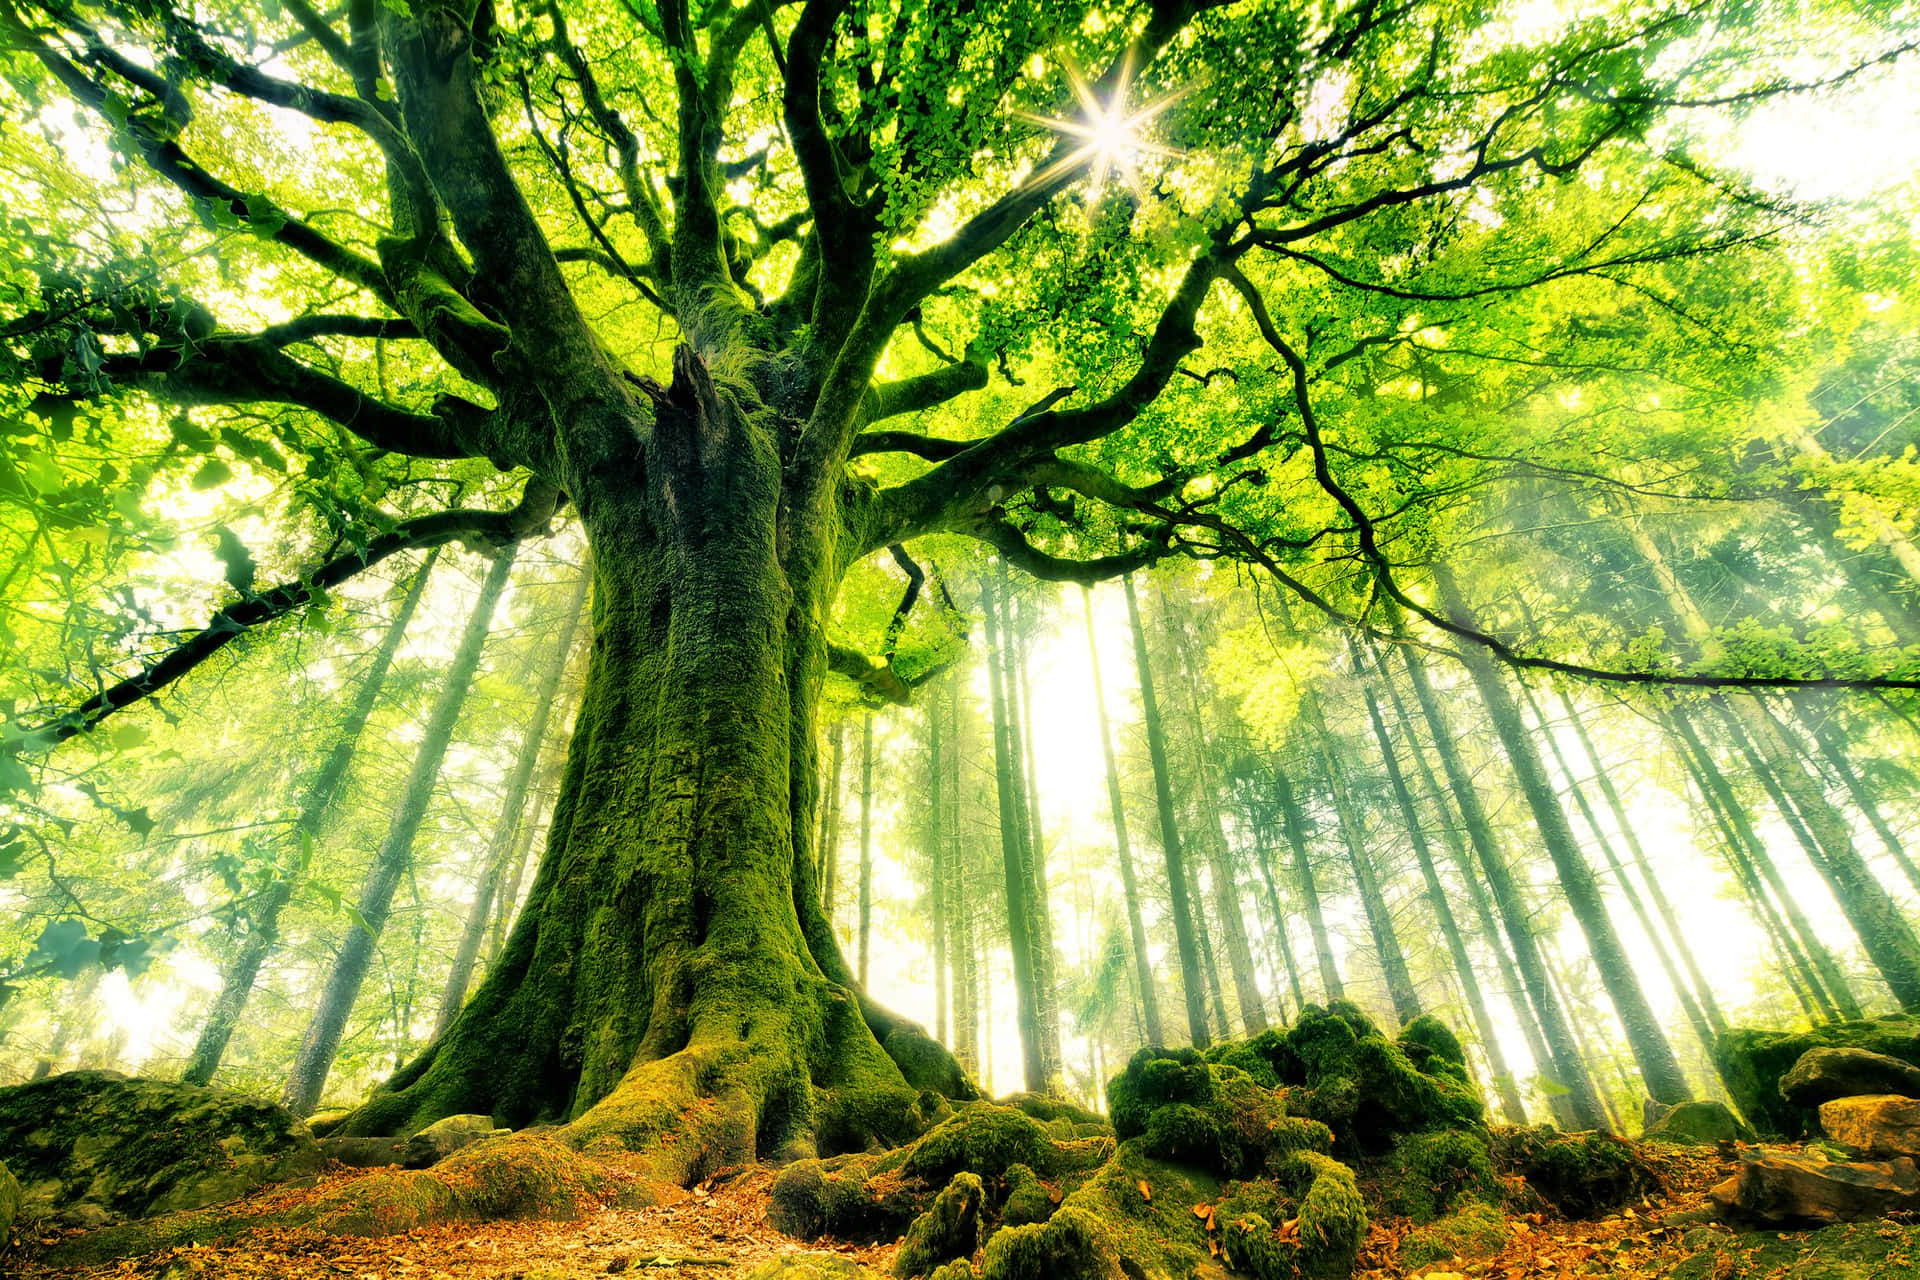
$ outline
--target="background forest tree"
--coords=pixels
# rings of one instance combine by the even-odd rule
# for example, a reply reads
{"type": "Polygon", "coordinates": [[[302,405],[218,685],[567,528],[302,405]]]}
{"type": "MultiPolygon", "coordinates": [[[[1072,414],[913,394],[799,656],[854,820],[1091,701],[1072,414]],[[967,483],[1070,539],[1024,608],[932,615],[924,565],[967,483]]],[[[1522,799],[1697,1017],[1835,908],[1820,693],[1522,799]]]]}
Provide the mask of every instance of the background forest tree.
{"type": "Polygon", "coordinates": [[[179,1024],[150,1051],[196,1076],[351,1105],[396,1073],[348,1126],[385,1133],[460,1111],[563,1121],[643,1145],[699,1095],[719,1103],[665,1170],[911,1136],[919,1091],[1025,1084],[1089,1098],[1135,1045],[1236,1035],[1344,993],[1391,1022],[1432,1010],[1469,1032],[1483,1086],[1506,1115],[1630,1129],[1639,1105],[1718,1090],[1706,1042],[1737,1016],[1772,1022],[1920,1006],[1912,837],[1916,599],[1911,191],[1826,210],[1752,187],[1716,144],[1730,114],[1777,97],[1872,93],[1909,65],[1884,11],[1619,7],[1561,19],[1472,4],[1032,6],[568,4],[309,7],[5,4],[7,91],[5,643],[8,1062],[22,1074],[121,1055],[88,1039],[100,998],[167,990],[179,1024]],[[1092,642],[1108,686],[1076,714],[1102,813],[1054,793],[1049,683],[1092,642]],[[1674,906],[1708,884],[1765,944],[1757,974],[1720,972],[1674,906]],[[927,1007],[924,1032],[862,986],[927,1007]],[[1783,56],[1818,21],[1820,66],[1783,56]],[[187,1026],[220,989],[215,1027],[187,1026]]]}

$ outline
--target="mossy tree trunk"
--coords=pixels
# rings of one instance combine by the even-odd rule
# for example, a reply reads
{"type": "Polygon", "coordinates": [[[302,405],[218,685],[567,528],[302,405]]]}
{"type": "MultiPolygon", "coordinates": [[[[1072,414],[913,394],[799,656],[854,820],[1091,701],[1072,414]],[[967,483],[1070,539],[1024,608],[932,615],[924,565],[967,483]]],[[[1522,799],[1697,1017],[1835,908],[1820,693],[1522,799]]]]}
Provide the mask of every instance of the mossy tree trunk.
{"type": "Polygon", "coordinates": [[[1154,782],[1156,807],[1166,870],[1190,1040],[1196,1048],[1210,1045],[1202,962],[1168,765],[1165,738],[1158,705],[1146,635],[1131,575],[1122,578],[1134,647],[1143,718],[1154,782]]]}
{"type": "Polygon", "coordinates": [[[260,971],[279,940],[279,919],[291,898],[348,773],[359,744],[441,549],[433,548],[414,573],[360,681],[353,700],[335,732],[329,751],[308,785],[290,835],[289,853],[251,918],[248,933],[223,976],[222,985],[180,1079],[187,1083],[205,1085],[212,1081],[249,1000],[260,971]]]}
{"type": "Polygon", "coordinates": [[[1146,1043],[1157,1046],[1165,1043],[1132,855],[1123,794],[1104,691],[1090,592],[1082,588],[1088,645],[1089,667],[1093,685],[1097,728],[1100,737],[1108,797],[1128,926],[1136,989],[1146,1043]]]}
{"type": "Polygon", "coordinates": [[[593,550],[593,638],[586,685],[546,851],[504,953],[449,1028],[342,1126],[350,1134],[408,1132],[449,1113],[483,1112],[510,1126],[567,1121],[577,1142],[614,1141],[645,1152],[656,1174],[685,1181],[726,1162],[899,1140],[918,1130],[917,1088],[965,1093],[949,1058],[921,1033],[863,998],[822,911],[810,836],[815,832],[816,706],[831,652],[824,627],[849,547],[859,541],[832,486],[788,489],[781,452],[790,421],[715,383],[706,360],[685,345],[676,352],[673,384],[583,400],[572,418],[567,487],[593,550]]]}
{"type": "Polygon", "coordinates": [[[400,881],[412,870],[414,845],[479,664],[496,607],[505,589],[514,561],[514,547],[510,545],[494,556],[422,734],[421,742],[382,844],[376,852],[358,900],[356,916],[347,930],[296,1055],[282,1098],[296,1116],[309,1114],[318,1102],[335,1059],[350,1013],[371,966],[400,881]]]}

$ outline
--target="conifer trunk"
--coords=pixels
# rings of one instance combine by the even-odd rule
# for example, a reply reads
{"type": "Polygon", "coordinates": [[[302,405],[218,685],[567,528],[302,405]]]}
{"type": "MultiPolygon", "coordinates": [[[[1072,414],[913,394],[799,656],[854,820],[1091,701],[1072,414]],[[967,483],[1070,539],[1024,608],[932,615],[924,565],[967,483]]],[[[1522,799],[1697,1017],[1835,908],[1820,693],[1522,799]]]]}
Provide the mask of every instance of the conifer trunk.
{"type": "Polygon", "coordinates": [[[1481,804],[1475,782],[1460,757],[1453,732],[1422,664],[1410,649],[1402,649],[1402,657],[1423,716],[1487,886],[1496,905],[1528,1000],[1538,1021],[1550,1058],[1537,1064],[1545,1071],[1551,1068],[1573,1123],[1583,1128],[1606,1129],[1607,1122],[1566,1017],[1553,992],[1529,914],[1481,804]]]}
{"type": "Polygon", "coordinates": [[[1122,579],[1132,632],[1143,716],[1155,786],[1155,799],[1167,876],[1191,1044],[1199,1049],[1210,1045],[1200,953],[1168,769],[1164,736],[1155,692],[1147,642],[1132,578],[1130,574],[1122,579]]]}
{"type": "Polygon", "coordinates": [[[1636,828],[1571,696],[1563,687],[1559,692],[1560,703],[1592,769],[1591,774],[1613,816],[1615,825],[1626,843],[1632,864],[1638,868],[1654,907],[1666,929],[1673,950],[1688,977],[1705,1020],[1716,1035],[1729,1025],[1717,1002],[1711,984],[1700,967],[1680,921],[1652,863],[1641,844],[1636,828]]]}
{"type": "Polygon", "coordinates": [[[1610,837],[1598,817],[1579,778],[1573,772],[1531,688],[1522,680],[1519,688],[1536,727],[1536,737],[1547,744],[1550,755],[1566,783],[1566,789],[1642,931],[1655,950],[1656,959],[1682,1007],[1683,1013],[1711,1060],[1716,1037],[1643,900],[1629,878],[1610,837]]]}
{"type": "Polygon", "coordinates": [[[946,888],[944,812],[944,772],[941,714],[941,695],[951,691],[944,687],[930,692],[926,713],[928,740],[928,791],[925,832],[925,844],[929,867],[929,886],[935,1003],[935,1039],[949,1043],[946,926],[946,888]]]}
{"type": "Polygon", "coordinates": [[[297,1117],[309,1114],[319,1101],[339,1047],[350,1014],[372,962],[391,909],[394,891],[412,866],[413,847],[478,666],[498,601],[505,590],[515,556],[511,545],[494,556],[423,733],[423,737],[383,843],[374,858],[357,905],[358,916],[347,931],[296,1056],[282,1097],[285,1104],[297,1117]]]}
{"type": "MultiPolygon", "coordinates": [[[[1198,678],[1191,660],[1177,662],[1186,694],[1190,718],[1189,739],[1192,746],[1196,789],[1206,834],[1216,913],[1221,921],[1242,1027],[1250,1035],[1265,1029],[1269,1024],[1255,974],[1251,947],[1239,903],[1240,893],[1219,797],[1220,785],[1211,754],[1200,697],[1198,678]]],[[[1163,597],[1162,610],[1172,634],[1172,616],[1163,597]]]]}
{"type": "Polygon", "coordinates": [[[1124,799],[1104,693],[1090,593],[1083,587],[1082,594],[1087,634],[1090,672],[1093,683],[1097,729],[1100,736],[1107,789],[1128,925],[1135,981],[1147,1045],[1161,1046],[1165,1042],[1144,925],[1136,874],[1132,859],[1124,799]]]}
{"type": "MultiPolygon", "coordinates": [[[[1487,710],[1559,879],[1560,886],[1588,944],[1598,974],[1621,1021],[1648,1092],[1655,1101],[1670,1105],[1689,1100],[1691,1092],[1608,914],[1599,887],[1574,838],[1539,754],[1501,673],[1486,654],[1472,649],[1460,655],[1487,710]]],[[[1449,572],[1436,565],[1435,574],[1447,612],[1458,625],[1473,626],[1449,572]]]]}
{"type": "Polygon", "coordinates": [[[1339,828],[1396,1017],[1403,1025],[1420,1016],[1423,1010],[1391,914],[1366,845],[1365,827],[1346,787],[1344,771],[1337,744],[1325,720],[1317,695],[1310,689],[1302,693],[1300,713],[1315,737],[1324,778],[1335,807],[1339,828]]]}
{"type": "Polygon", "coordinates": [[[1315,949],[1316,961],[1325,999],[1344,999],[1345,989],[1332,949],[1306,834],[1304,818],[1290,779],[1282,768],[1276,767],[1271,776],[1274,793],[1282,814],[1282,821],[1294,859],[1294,868],[1315,949]]]}
{"type": "Polygon", "coordinates": [[[591,579],[584,573],[567,605],[557,641],[533,694],[533,714],[525,731],[514,766],[506,782],[500,816],[483,859],[474,899],[452,959],[434,1029],[435,1037],[444,1032],[465,999],[495,898],[518,840],[519,828],[527,819],[527,801],[532,779],[543,749],[552,712],[586,602],[591,579]]]}
{"type": "Polygon", "coordinates": [[[1004,559],[997,561],[1010,651],[1010,711],[1016,727],[1014,746],[1019,767],[1021,820],[1030,848],[1028,861],[1033,907],[1031,918],[1035,980],[1047,1080],[1060,1080],[1063,1064],[1058,1003],[1059,999],[1046,847],[1032,737],[1032,717],[1027,668],[1033,623],[1024,600],[1017,614],[1004,559]]]}
{"type": "Polygon", "coordinates": [[[1025,1086],[1030,1092],[1045,1092],[1047,1084],[1046,1055],[1034,961],[1030,865],[1031,847],[1021,827],[1020,779],[1008,695],[1012,660],[998,585],[991,574],[984,579],[991,711],[995,741],[995,769],[1009,938],[1025,1086]]]}
{"type": "MultiPolygon", "coordinates": [[[[1525,1124],[1525,1110],[1507,1063],[1462,935],[1439,876],[1415,802],[1400,767],[1397,753],[1373,688],[1369,683],[1364,694],[1371,726],[1385,764],[1390,785],[1407,830],[1420,869],[1430,906],[1438,923],[1482,1047],[1487,1056],[1493,1085],[1509,1124],[1525,1124]]],[[[1365,671],[1357,645],[1353,650],[1356,671],[1365,671]]],[[[1404,711],[1396,710],[1404,724],[1404,711]]]]}
{"type": "Polygon", "coordinates": [[[1796,941],[1805,958],[1805,975],[1817,1000],[1836,1013],[1855,1019],[1863,1013],[1842,970],[1803,912],[1795,895],[1789,891],[1749,816],[1725,778],[1686,712],[1676,708],[1665,718],[1694,781],[1723,827],[1727,850],[1745,870],[1756,892],[1752,899],[1763,912],[1769,909],[1768,895],[1790,929],[1782,929],[1782,939],[1791,947],[1796,941]]]}
{"type": "Polygon", "coordinates": [[[352,703],[335,732],[330,750],[306,789],[291,834],[290,850],[252,919],[249,933],[231,962],[181,1079],[191,1084],[208,1085],[217,1073],[226,1049],[246,1007],[263,964],[279,941],[279,918],[293,895],[313,848],[325,828],[331,807],[346,779],[360,741],[441,549],[432,549],[415,572],[363,675],[352,703]]]}
{"type": "Polygon", "coordinates": [[[858,869],[857,977],[862,987],[868,982],[872,915],[873,712],[868,709],[862,717],[860,817],[860,853],[858,869]]]}

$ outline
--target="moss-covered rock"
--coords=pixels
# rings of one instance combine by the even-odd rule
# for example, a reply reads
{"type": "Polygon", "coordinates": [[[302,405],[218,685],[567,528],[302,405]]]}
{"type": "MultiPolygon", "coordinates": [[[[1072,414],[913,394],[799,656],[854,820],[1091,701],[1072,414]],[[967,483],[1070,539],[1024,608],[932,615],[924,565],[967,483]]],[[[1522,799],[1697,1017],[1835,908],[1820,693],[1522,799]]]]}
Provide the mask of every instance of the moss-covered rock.
{"type": "Polygon", "coordinates": [[[1549,1126],[1499,1128],[1493,1131],[1492,1152],[1497,1168],[1523,1178],[1528,1186],[1562,1214],[1571,1218],[1595,1217],[1628,1204],[1659,1189],[1659,1179],[1630,1143],[1604,1134],[1589,1132],[1564,1134],[1549,1126]]]}
{"type": "Polygon", "coordinates": [[[235,1199],[265,1184],[317,1172],[325,1161],[308,1128],[281,1106],[221,1090],[172,1082],[129,1078],[112,1072],[78,1071],[0,1090],[0,1149],[21,1185],[24,1213],[40,1214],[96,1206],[101,1218],[136,1217],[193,1209],[235,1199]]]}
{"type": "Polygon", "coordinates": [[[1408,1216],[1418,1223],[1426,1223],[1450,1212],[1457,1204],[1467,1200],[1499,1201],[1502,1187],[1485,1139],[1479,1133],[1463,1130],[1441,1130],[1405,1138],[1393,1153],[1385,1183],[1387,1207],[1408,1216]]]}
{"type": "Polygon", "coordinates": [[[1406,1024],[1396,1042],[1417,1069],[1427,1073],[1442,1072],[1459,1076],[1465,1076],[1467,1063],[1464,1049],[1453,1031],[1433,1015],[1421,1015],[1406,1024]]]}
{"type": "Polygon", "coordinates": [[[985,1202],[985,1191],[981,1180],[975,1173],[957,1173],[939,1194],[929,1209],[913,1221],[895,1258],[894,1273],[903,1279],[925,1275],[944,1263],[961,1258],[969,1258],[979,1245],[980,1222],[985,1202]]]}
{"type": "Polygon", "coordinates": [[[984,1280],[1102,1280],[1120,1275],[1118,1260],[1111,1247],[1110,1233],[1095,1215],[1078,1207],[1064,1206],[1044,1223],[1002,1228],[989,1239],[982,1258],[981,1275],[984,1280]]]}
{"type": "Polygon", "coordinates": [[[875,1280],[878,1274],[849,1258],[831,1254],[793,1253],[778,1256],[760,1264],[746,1274],[745,1280],[875,1280]]]}
{"type": "Polygon", "coordinates": [[[1053,1195],[1044,1182],[1028,1166],[1017,1164],[1008,1169],[1005,1176],[1006,1187],[1001,1208],[1002,1223],[1009,1226],[1033,1224],[1046,1221],[1052,1214],[1054,1207],[1053,1195]]]}
{"type": "Polygon", "coordinates": [[[1860,1048],[1920,1066],[1920,1016],[1898,1015],[1881,1018],[1832,1023],[1802,1031],[1776,1031],[1736,1028],[1723,1033],[1714,1044],[1714,1059],[1735,1105],[1763,1135],[1798,1137],[1816,1131],[1817,1115],[1812,1108],[1793,1105],[1780,1095],[1777,1085],[1804,1053],[1816,1048],[1860,1048]]]}
{"type": "Polygon", "coordinates": [[[1756,1133],[1723,1103],[1711,1099],[1681,1103],[1666,1109],[1641,1134],[1642,1142],[1662,1142],[1677,1145],[1711,1145],[1724,1141],[1756,1142],[1756,1133]]]}
{"type": "Polygon", "coordinates": [[[1107,1093],[1110,1117],[1117,1137],[1124,1140],[1145,1134],[1153,1110],[1173,1104],[1187,1104],[1203,1111],[1209,1108],[1214,1098],[1214,1076],[1205,1057],[1190,1048],[1165,1049],[1147,1046],[1135,1053],[1122,1073],[1109,1082],[1107,1093]]]}
{"type": "Polygon", "coordinates": [[[1087,1132],[1111,1132],[1111,1126],[1105,1117],[1069,1101],[1031,1092],[1022,1092],[1009,1095],[999,1100],[1000,1105],[1013,1107],[1044,1124],[1055,1124],[1065,1121],[1077,1136],[1087,1136],[1087,1132]]]}
{"type": "Polygon", "coordinates": [[[932,1193],[917,1180],[902,1179],[897,1170],[880,1170],[881,1158],[873,1156],[844,1156],[793,1162],[780,1172],[772,1185],[769,1219],[776,1229],[807,1241],[825,1235],[848,1240],[893,1239],[905,1230],[931,1199],[932,1193]]]}
{"type": "Polygon", "coordinates": [[[1000,1179],[1009,1167],[1018,1163],[1045,1174],[1055,1166],[1055,1143],[1040,1123],[1018,1109],[990,1104],[965,1107],[921,1138],[903,1163],[906,1173],[940,1185],[957,1172],[968,1171],[984,1178],[1000,1179]]]}
{"type": "Polygon", "coordinates": [[[1404,1234],[1399,1247],[1399,1260],[1403,1266],[1412,1269],[1450,1261],[1469,1261],[1488,1258],[1499,1252],[1509,1236],[1508,1219],[1498,1206],[1484,1201],[1468,1200],[1451,1212],[1404,1234]]]}
{"type": "Polygon", "coordinates": [[[1344,1280],[1350,1276],[1368,1225],[1368,1213],[1351,1169],[1318,1152],[1300,1152],[1283,1160],[1274,1180],[1262,1186],[1236,1188],[1216,1210],[1220,1246],[1231,1266],[1260,1280],[1344,1280]]]}

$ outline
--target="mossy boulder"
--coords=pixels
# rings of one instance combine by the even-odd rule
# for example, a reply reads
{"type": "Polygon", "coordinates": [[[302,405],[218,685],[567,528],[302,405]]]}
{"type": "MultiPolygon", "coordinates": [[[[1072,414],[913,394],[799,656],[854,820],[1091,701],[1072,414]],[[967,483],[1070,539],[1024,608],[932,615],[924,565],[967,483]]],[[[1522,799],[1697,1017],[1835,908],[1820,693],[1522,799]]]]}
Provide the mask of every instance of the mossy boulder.
{"type": "Polygon", "coordinates": [[[189,1210],[238,1198],[263,1185],[318,1172],[325,1160],[307,1127],[279,1105],[212,1088],[127,1077],[112,1072],[78,1071],[0,1090],[0,1155],[20,1182],[24,1213],[35,1214],[87,1211],[99,1221],[189,1210]]]}
{"type": "Polygon", "coordinates": [[[902,1178],[897,1169],[881,1170],[879,1156],[841,1156],[824,1159],[807,1159],[794,1162],[781,1171],[772,1185],[769,1219],[776,1230],[808,1241],[826,1235],[845,1240],[890,1240],[900,1235],[925,1208],[933,1194],[917,1179],[902,1178]]]}
{"type": "Polygon", "coordinates": [[[1736,1234],[1706,1227],[1688,1235],[1686,1242],[1698,1251],[1673,1266],[1671,1280],[1911,1280],[1920,1254],[1920,1226],[1876,1220],[1831,1226],[1807,1232],[1768,1231],[1736,1234]]]}
{"type": "Polygon", "coordinates": [[[790,1253],[769,1259],[746,1273],[745,1280],[876,1280],[877,1273],[849,1258],[830,1254],[790,1253]]]}
{"type": "Polygon", "coordinates": [[[1027,1225],[1046,1221],[1055,1209],[1053,1194],[1042,1180],[1028,1166],[1015,1164],[1008,1169],[1005,1178],[1006,1186],[1001,1209],[1001,1219],[1005,1226],[1027,1225]]]}
{"type": "Polygon", "coordinates": [[[970,1257],[979,1245],[980,1224],[985,1202],[985,1190],[981,1179],[972,1172],[957,1173],[938,1195],[929,1209],[913,1221],[895,1258],[894,1273],[903,1279],[925,1275],[944,1263],[957,1259],[970,1257]]]}
{"type": "Polygon", "coordinates": [[[1329,1150],[1334,1139],[1322,1123],[1288,1114],[1285,1097],[1235,1065],[1210,1060],[1190,1050],[1142,1049],[1107,1087],[1116,1133],[1122,1138],[1140,1140],[1142,1152],[1153,1158],[1230,1177],[1249,1177],[1275,1158],[1303,1149],[1329,1150]]]}
{"type": "Polygon", "coordinates": [[[1509,1237],[1508,1217],[1496,1204],[1470,1199],[1451,1212],[1404,1234],[1399,1247],[1399,1262],[1408,1269],[1423,1268],[1439,1262],[1484,1260],[1499,1252],[1509,1237]]]}
{"type": "Polygon", "coordinates": [[[506,1136],[511,1130],[494,1126],[491,1116],[478,1114],[459,1114],[442,1118],[409,1136],[401,1149],[402,1161],[408,1168],[419,1169],[429,1167],[457,1151],[475,1142],[490,1138],[506,1136]]]}
{"type": "Polygon", "coordinates": [[[983,1280],[1103,1280],[1120,1275],[1118,1260],[1112,1251],[1108,1230],[1096,1216],[1081,1208],[1064,1206],[1045,1223],[1002,1228],[988,1240],[980,1271],[983,1280]]]}
{"type": "Polygon", "coordinates": [[[1660,1189],[1659,1179],[1631,1143],[1597,1132],[1562,1133],[1549,1125],[1529,1127],[1506,1127],[1492,1131],[1492,1153],[1497,1169],[1522,1177],[1528,1187],[1567,1218],[1599,1217],[1660,1189]]]}
{"type": "Polygon", "coordinates": [[[906,1157],[903,1168],[908,1174],[941,1185],[954,1174],[965,1170],[984,1178],[1000,1179],[1011,1165],[1020,1164],[1040,1172],[1051,1172],[1055,1162],[1056,1143],[1040,1123],[1020,1110],[987,1103],[964,1108],[923,1136],[906,1157]]]}
{"type": "MultiPolygon", "coordinates": [[[[1477,1128],[1483,1123],[1484,1107],[1468,1078],[1458,1039],[1435,1019],[1422,1017],[1411,1022],[1399,1041],[1389,1040],[1363,1012],[1348,1001],[1334,1001],[1326,1007],[1307,1006],[1290,1028],[1213,1048],[1208,1057],[1224,1066],[1237,1067],[1255,1082],[1279,1087],[1289,1113],[1316,1119],[1332,1129],[1340,1152],[1383,1153],[1402,1135],[1440,1128],[1477,1128]]],[[[1122,1137],[1128,1136],[1115,1101],[1115,1124],[1122,1137]]]]}
{"type": "Polygon", "coordinates": [[[1676,1145],[1712,1145],[1725,1141],[1756,1142],[1757,1138],[1752,1128],[1739,1119],[1724,1103],[1712,1100],[1700,1100],[1678,1104],[1664,1110],[1641,1134],[1642,1142],[1661,1142],[1676,1145]]]}
{"type": "Polygon", "coordinates": [[[1817,1048],[1858,1048],[1885,1055],[1920,1067],[1920,1016],[1897,1015],[1880,1018],[1831,1023],[1799,1032],[1737,1028],[1721,1033],[1714,1046],[1715,1061],[1735,1105],[1762,1135],[1797,1138],[1816,1131],[1817,1115],[1813,1107],[1794,1105],[1779,1094],[1779,1083],[1805,1053],[1817,1048]]]}
{"type": "Polygon", "coordinates": [[[1499,1202],[1503,1191],[1486,1141],[1479,1133],[1463,1130],[1441,1130],[1405,1138],[1392,1154],[1384,1184],[1386,1207],[1411,1217],[1417,1223],[1426,1223],[1450,1212],[1459,1203],[1474,1200],[1499,1202]]]}
{"type": "Polygon", "coordinates": [[[999,1100],[1000,1105],[1013,1107],[1043,1124],[1054,1125],[1064,1122],[1070,1126],[1076,1136],[1085,1136],[1089,1133],[1111,1132],[1111,1126],[1105,1117],[1069,1101],[1031,1092],[1023,1092],[1010,1095],[999,1100]]]}
{"type": "Polygon", "coordinates": [[[1325,1154],[1304,1150],[1282,1160],[1272,1186],[1261,1191],[1275,1196],[1274,1203],[1249,1212],[1243,1208],[1249,1197],[1244,1193],[1224,1200],[1225,1218],[1216,1210],[1215,1219],[1224,1255],[1233,1267],[1260,1280],[1344,1280],[1350,1276],[1368,1225],[1368,1214],[1352,1170],[1325,1154]]]}

